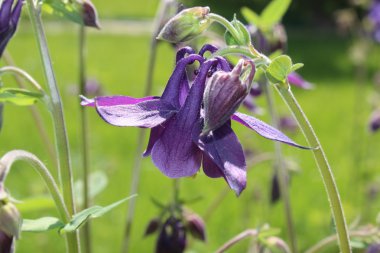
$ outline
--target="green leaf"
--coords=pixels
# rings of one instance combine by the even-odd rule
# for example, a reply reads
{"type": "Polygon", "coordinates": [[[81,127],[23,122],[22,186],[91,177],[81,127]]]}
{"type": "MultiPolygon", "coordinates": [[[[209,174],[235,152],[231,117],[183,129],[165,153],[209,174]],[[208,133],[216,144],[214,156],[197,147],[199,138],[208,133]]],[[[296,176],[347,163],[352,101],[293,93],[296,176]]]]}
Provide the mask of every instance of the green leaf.
{"type": "Polygon", "coordinates": [[[247,21],[249,23],[258,27],[260,26],[260,16],[252,10],[250,8],[246,7],[242,7],[241,9],[241,13],[243,16],[247,21]]]}
{"type": "Polygon", "coordinates": [[[64,226],[64,223],[59,220],[58,218],[52,217],[42,217],[44,218],[36,219],[37,220],[24,219],[22,225],[22,231],[27,232],[44,232],[60,228],[64,226]]]}
{"type": "Polygon", "coordinates": [[[78,24],[83,24],[82,7],[74,1],[52,0],[44,0],[43,3],[42,9],[48,14],[68,19],[69,20],[78,24]]]}
{"type": "Polygon", "coordinates": [[[62,234],[70,232],[73,232],[80,228],[85,222],[92,218],[97,218],[102,216],[106,213],[125,202],[131,198],[135,197],[137,195],[133,195],[131,196],[123,199],[105,207],[98,206],[94,206],[84,210],[74,215],[71,221],[63,227],[60,231],[61,235],[62,234]]]}
{"type": "Polygon", "coordinates": [[[282,18],[290,6],[291,0],[272,0],[265,8],[262,12],[260,16],[260,28],[263,30],[271,29],[276,23],[280,22],[282,18]]]}
{"type": "Polygon", "coordinates": [[[8,102],[21,106],[26,106],[31,105],[37,102],[38,100],[39,99],[43,97],[43,93],[32,92],[25,89],[11,88],[0,88],[0,102],[8,102]]]}
{"type": "MultiPolygon", "coordinates": [[[[92,173],[89,175],[89,198],[92,199],[104,190],[108,184],[108,179],[105,173],[101,171],[97,171],[92,173]]],[[[76,197],[76,202],[80,207],[83,203],[83,180],[78,180],[77,182],[76,180],[74,187],[75,187],[76,197]]]]}
{"type": "Polygon", "coordinates": [[[266,71],[266,74],[270,82],[274,83],[274,84],[278,83],[282,83],[286,82],[287,77],[290,72],[293,65],[292,66],[292,61],[290,57],[286,55],[283,55],[276,57],[268,67],[266,71]]]}
{"type": "Polygon", "coordinates": [[[245,27],[243,23],[242,23],[234,17],[234,18],[231,22],[232,26],[233,25],[237,32],[239,37],[239,41],[236,40],[228,30],[226,32],[224,38],[225,36],[225,41],[227,45],[241,45],[246,46],[251,44],[251,39],[250,34],[246,27],[245,27]]]}
{"type": "Polygon", "coordinates": [[[290,73],[295,71],[303,67],[305,65],[302,63],[298,63],[294,64],[291,68],[290,73]]]}

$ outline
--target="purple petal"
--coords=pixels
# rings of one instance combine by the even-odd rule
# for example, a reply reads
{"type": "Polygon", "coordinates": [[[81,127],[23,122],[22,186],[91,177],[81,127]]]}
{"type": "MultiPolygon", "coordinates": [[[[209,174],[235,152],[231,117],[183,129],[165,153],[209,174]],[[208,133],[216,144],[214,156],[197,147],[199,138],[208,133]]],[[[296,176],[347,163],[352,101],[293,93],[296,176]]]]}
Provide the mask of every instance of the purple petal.
{"type": "Polygon", "coordinates": [[[1,5],[0,12],[0,31],[3,32],[3,29],[9,26],[9,22],[11,15],[11,11],[13,3],[13,0],[4,0],[1,5]]]}
{"type": "Polygon", "coordinates": [[[195,52],[191,47],[187,46],[188,47],[183,47],[177,51],[176,58],[176,62],[178,62],[185,57],[186,54],[194,54],[195,52]]]}
{"type": "Polygon", "coordinates": [[[12,18],[11,16],[12,25],[17,26],[21,13],[22,8],[23,4],[23,1],[21,0],[17,0],[17,2],[12,12],[12,18]]]}
{"type": "Polygon", "coordinates": [[[99,115],[108,123],[112,125],[119,126],[132,126],[152,128],[162,123],[168,119],[176,113],[175,109],[163,102],[159,99],[153,99],[134,104],[120,104],[112,105],[109,99],[106,104],[101,98],[100,100],[96,99],[96,108],[99,115]]]}
{"type": "Polygon", "coordinates": [[[206,136],[202,136],[198,142],[200,147],[214,163],[218,166],[229,185],[235,192],[239,196],[246,186],[246,166],[244,153],[241,145],[236,135],[228,124],[225,124],[206,136]]]}
{"type": "Polygon", "coordinates": [[[202,56],[205,56],[203,55],[207,52],[213,53],[217,51],[218,49],[217,47],[210,44],[206,44],[200,49],[198,54],[202,56]]]}
{"type": "Polygon", "coordinates": [[[237,112],[230,118],[255,131],[260,135],[268,139],[273,140],[279,141],[293,146],[305,149],[310,149],[308,148],[300,145],[296,143],[280,131],[256,118],[250,116],[242,113],[237,112]]]}
{"type": "Polygon", "coordinates": [[[176,66],[174,71],[169,80],[163,94],[162,93],[161,99],[167,103],[172,104],[175,108],[179,109],[180,107],[179,96],[180,96],[181,84],[186,72],[186,65],[191,64],[195,61],[203,62],[204,58],[198,55],[193,54],[179,61],[176,66]]]}
{"type": "Polygon", "coordinates": [[[178,113],[169,120],[164,132],[154,145],[152,151],[152,159],[154,163],[166,176],[174,178],[189,176],[193,175],[198,171],[201,164],[202,153],[192,140],[193,129],[199,118],[200,110],[205,83],[205,82],[209,69],[216,64],[216,60],[210,60],[203,63],[186,100],[185,103],[178,113]]]}
{"type": "Polygon", "coordinates": [[[101,106],[107,106],[124,105],[128,105],[135,104],[146,101],[156,99],[159,97],[150,96],[141,98],[135,98],[127,96],[107,96],[97,97],[94,99],[89,99],[83,96],[80,96],[81,100],[81,104],[82,106],[86,106],[95,107],[95,103],[96,103],[101,106]]]}
{"type": "Polygon", "coordinates": [[[217,165],[215,164],[211,158],[209,158],[207,154],[204,154],[203,157],[202,165],[204,173],[209,177],[212,178],[224,177],[221,171],[217,165]]]}
{"type": "Polygon", "coordinates": [[[15,238],[13,236],[9,236],[2,231],[0,229],[0,253],[13,253],[14,251],[15,238]]]}
{"type": "Polygon", "coordinates": [[[311,89],[315,87],[310,83],[304,80],[298,73],[294,72],[293,72],[288,75],[288,82],[292,85],[299,87],[303,89],[311,89]]]}
{"type": "Polygon", "coordinates": [[[167,122],[163,122],[162,124],[155,127],[151,129],[150,135],[147,147],[143,154],[143,157],[149,156],[151,153],[153,147],[156,142],[161,136],[167,124],[167,122]]]}

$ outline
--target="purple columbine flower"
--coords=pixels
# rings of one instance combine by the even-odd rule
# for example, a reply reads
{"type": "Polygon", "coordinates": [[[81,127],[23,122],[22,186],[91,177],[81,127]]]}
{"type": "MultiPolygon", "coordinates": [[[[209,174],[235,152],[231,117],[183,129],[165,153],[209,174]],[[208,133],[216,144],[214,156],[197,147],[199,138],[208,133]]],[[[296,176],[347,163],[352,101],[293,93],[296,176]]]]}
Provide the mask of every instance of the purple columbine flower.
{"type": "MultiPolygon", "coordinates": [[[[150,138],[144,156],[151,155],[154,164],[168,177],[177,178],[191,176],[197,173],[202,165],[206,175],[213,178],[223,177],[238,196],[246,185],[246,165],[243,150],[239,141],[231,127],[231,119],[253,130],[265,138],[282,142],[291,145],[301,147],[278,130],[255,118],[248,115],[236,112],[237,107],[248,92],[249,85],[254,75],[254,67],[244,75],[245,70],[238,64],[232,71],[225,58],[217,57],[207,60],[203,56],[203,52],[216,50],[213,46],[207,45],[197,54],[193,54],[193,50],[187,47],[178,51],[176,66],[161,97],[153,97],[135,98],[124,96],[98,97],[92,100],[83,98],[82,105],[87,106],[94,106],[104,121],[115,126],[133,126],[147,128],[151,128],[150,138]],[[224,83],[227,88],[214,84],[216,93],[209,94],[211,104],[205,105],[203,99],[206,83],[210,86],[215,78],[229,79],[235,84],[243,87],[233,87],[229,82],[224,83]],[[186,74],[186,66],[196,61],[200,63],[198,74],[193,82],[189,83],[186,74]],[[223,109],[223,114],[214,115],[219,107],[223,109]],[[204,121],[209,124],[204,130],[204,121]],[[216,100],[218,96],[226,102],[216,100]]],[[[249,61],[240,64],[253,65],[249,61]]]]}
{"type": "Polygon", "coordinates": [[[17,25],[20,17],[23,1],[21,0],[17,0],[17,1],[13,9],[12,8],[14,1],[15,0],[3,0],[0,9],[0,57],[1,57],[4,51],[7,44],[16,31],[17,25]]]}
{"type": "Polygon", "coordinates": [[[187,244],[186,233],[186,228],[181,220],[173,217],[169,217],[169,218],[163,225],[160,232],[156,245],[156,253],[180,253],[184,252],[187,244]]]}

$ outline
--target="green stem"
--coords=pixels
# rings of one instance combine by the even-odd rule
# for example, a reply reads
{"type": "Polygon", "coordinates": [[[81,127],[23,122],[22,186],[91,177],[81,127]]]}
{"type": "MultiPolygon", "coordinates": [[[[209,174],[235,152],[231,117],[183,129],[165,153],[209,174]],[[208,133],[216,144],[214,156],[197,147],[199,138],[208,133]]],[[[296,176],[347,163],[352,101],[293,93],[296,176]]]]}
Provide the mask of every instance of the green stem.
{"type": "MultiPolygon", "coordinates": [[[[40,175],[44,181],[55,203],[57,209],[61,218],[64,223],[68,223],[70,221],[71,217],[68,211],[64,202],[60,191],[54,179],[44,164],[34,155],[28,152],[21,150],[12,150],[4,155],[0,160],[0,181],[4,181],[12,166],[15,162],[20,161],[25,161],[31,165],[40,175]]],[[[67,239],[67,243],[68,251],[73,245],[69,244],[69,239],[67,239]]],[[[66,237],[70,237],[69,233],[66,237]]],[[[71,252],[77,252],[72,250],[71,252]]]]}
{"type": "MultiPolygon", "coordinates": [[[[150,47],[148,63],[148,71],[147,78],[145,86],[144,97],[150,94],[152,90],[153,84],[153,77],[155,66],[156,55],[157,47],[157,42],[156,38],[159,32],[161,22],[164,18],[169,8],[173,1],[171,0],[162,0],[161,3],[160,8],[158,9],[154,23],[154,27],[153,32],[150,43],[150,47]]],[[[142,160],[141,153],[143,152],[144,142],[146,135],[146,129],[140,129],[137,141],[136,153],[132,173],[132,179],[131,184],[130,195],[136,194],[139,186],[141,165],[142,160]]],[[[123,243],[121,252],[128,253],[129,249],[130,240],[132,227],[136,204],[137,198],[132,198],[129,203],[127,213],[123,243]]]]}
{"type": "MultiPolygon", "coordinates": [[[[45,77],[48,84],[51,101],[49,105],[54,125],[54,131],[56,142],[56,148],[58,159],[58,168],[61,186],[63,191],[63,198],[66,205],[71,216],[75,213],[75,208],[73,194],[73,180],[69,147],[61,100],[54,73],[43,27],[41,17],[41,10],[36,7],[33,0],[27,0],[31,21],[36,37],[39,48],[41,59],[43,63],[45,77]]],[[[70,246],[69,252],[80,252],[78,233],[74,233],[67,236],[70,246]]]]}
{"type": "MultiPolygon", "coordinates": [[[[292,253],[298,253],[297,246],[296,234],[295,232],[289,193],[288,174],[287,170],[284,166],[284,161],[281,148],[281,143],[277,142],[274,142],[275,150],[275,169],[279,176],[280,195],[283,201],[285,218],[287,226],[288,238],[290,242],[290,248],[292,253]]],[[[269,82],[263,85],[270,115],[272,120],[272,124],[275,128],[279,128],[279,121],[277,113],[275,109],[275,103],[273,97],[272,91],[269,86],[269,82]]]]}
{"type": "Polygon", "coordinates": [[[301,108],[289,87],[286,87],[277,85],[276,87],[295,117],[307,140],[310,146],[314,147],[313,152],[317,165],[321,174],[331,207],[336,227],[340,249],[342,253],[347,253],[351,252],[349,237],[344,214],[339,194],[332,171],[328,162],[327,158],[321,145],[308,119],[301,108]]]}
{"type": "MultiPolygon", "coordinates": [[[[89,190],[89,147],[88,128],[87,111],[82,105],[80,108],[80,113],[82,145],[81,144],[82,154],[83,182],[83,205],[82,210],[87,209],[90,205],[89,190]]],[[[80,94],[86,96],[86,32],[86,27],[82,24],[79,31],[79,88],[80,94]]],[[[90,220],[84,224],[83,228],[83,232],[84,252],[88,253],[92,253],[91,227],[90,220]]]]}
{"type": "Polygon", "coordinates": [[[251,49],[249,47],[243,46],[228,46],[223,48],[222,48],[215,52],[211,57],[211,58],[217,56],[222,56],[224,57],[230,55],[236,54],[248,57],[249,58],[255,63],[256,68],[258,68],[262,66],[264,67],[269,64],[270,60],[265,56],[261,54],[260,53],[258,57],[257,54],[253,54],[251,49]]]}
{"type": "Polygon", "coordinates": [[[214,21],[220,24],[226,28],[231,34],[235,40],[241,44],[242,44],[239,33],[236,29],[231,23],[230,21],[229,21],[225,18],[217,14],[213,13],[210,13],[206,16],[210,18],[210,20],[214,21]]]}

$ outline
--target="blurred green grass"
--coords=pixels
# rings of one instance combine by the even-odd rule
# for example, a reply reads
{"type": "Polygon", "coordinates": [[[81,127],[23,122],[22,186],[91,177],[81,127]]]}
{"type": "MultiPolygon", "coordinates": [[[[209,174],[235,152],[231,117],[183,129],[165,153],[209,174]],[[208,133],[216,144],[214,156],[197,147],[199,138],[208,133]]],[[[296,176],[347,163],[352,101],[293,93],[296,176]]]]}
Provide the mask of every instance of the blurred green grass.
{"type": "MultiPolygon", "coordinates": [[[[332,34],[313,31],[291,31],[289,35],[290,40],[289,53],[297,62],[305,62],[305,67],[301,72],[307,79],[316,84],[316,89],[312,91],[293,90],[309,117],[325,148],[335,174],[349,223],[361,214],[364,222],[374,221],[380,205],[378,198],[369,202],[366,188],[379,180],[379,164],[380,136],[367,133],[366,121],[369,117],[370,109],[366,102],[370,94],[370,83],[366,83],[360,91],[363,98],[363,110],[358,116],[361,120],[359,132],[353,132],[354,113],[354,99],[358,91],[355,86],[353,69],[348,58],[347,49],[349,42],[332,34]],[[360,144],[365,148],[365,158],[360,167],[356,167],[352,137],[358,134],[363,137],[360,144]]],[[[207,222],[208,243],[204,244],[193,242],[190,252],[212,252],[233,236],[248,228],[255,228],[266,223],[282,229],[282,237],[286,232],[281,203],[272,206],[268,202],[272,168],[271,163],[267,162],[252,168],[249,173],[247,188],[238,199],[230,191],[225,199],[207,222]]],[[[88,76],[99,80],[107,94],[127,94],[133,96],[142,96],[146,77],[149,36],[131,36],[127,34],[111,34],[91,32],[88,39],[88,76]]],[[[95,111],[89,108],[91,170],[103,170],[109,176],[109,186],[93,201],[97,204],[106,205],[129,195],[131,173],[135,152],[138,129],[113,127],[106,124],[98,117],[95,111]]],[[[310,152],[289,147],[283,145],[284,153],[299,164],[301,170],[291,180],[291,194],[294,217],[300,248],[304,249],[333,232],[329,207],[321,180],[310,152]]],[[[80,178],[79,98],[70,91],[77,81],[77,38],[75,25],[69,25],[65,32],[49,32],[48,40],[63,99],[76,178],[80,178]]],[[[143,162],[140,187],[133,229],[131,252],[153,252],[155,236],[143,238],[144,229],[150,219],[158,215],[159,211],[151,201],[152,197],[167,203],[172,197],[172,181],[164,176],[152,164],[148,157],[143,162]]],[[[4,124],[0,137],[0,150],[2,154],[12,149],[24,149],[34,153],[49,165],[52,171],[56,173],[27,109],[7,105],[5,109],[4,124]]],[[[93,222],[95,252],[120,252],[126,209],[125,205],[93,222]]],[[[181,181],[181,198],[188,199],[200,196],[202,200],[188,206],[203,216],[207,207],[227,185],[223,180],[212,180],[201,173],[194,178],[186,178],[181,181]]],[[[18,65],[26,70],[42,83],[44,82],[31,28],[25,24],[8,47],[18,65]]],[[[20,162],[12,171],[6,184],[15,197],[22,200],[33,195],[45,193],[44,185],[36,174],[20,162]]],[[[49,252],[64,252],[63,240],[54,232],[46,234],[33,234],[25,233],[17,244],[18,252],[29,252],[49,249],[49,252]]],[[[169,45],[161,43],[158,50],[157,69],[154,78],[154,94],[159,95],[167,81],[174,62],[174,53],[169,45]]],[[[273,151],[273,143],[242,127],[234,125],[245,148],[269,152],[273,151]]],[[[30,218],[45,215],[56,215],[54,208],[40,211],[24,212],[23,217],[30,218]]],[[[52,126],[45,108],[37,104],[51,135],[52,126]]],[[[284,114],[289,114],[286,107],[276,95],[278,109],[284,114]]],[[[108,11],[124,13],[127,5],[114,7],[108,11]]],[[[228,252],[243,252],[246,242],[228,252]]],[[[299,134],[294,137],[299,143],[305,144],[303,137],[299,134]]],[[[14,85],[11,78],[6,78],[6,85],[14,85]]],[[[261,99],[257,102],[265,107],[265,101],[261,99]]],[[[268,115],[263,115],[262,119],[268,122],[268,115]]]]}

